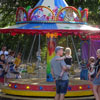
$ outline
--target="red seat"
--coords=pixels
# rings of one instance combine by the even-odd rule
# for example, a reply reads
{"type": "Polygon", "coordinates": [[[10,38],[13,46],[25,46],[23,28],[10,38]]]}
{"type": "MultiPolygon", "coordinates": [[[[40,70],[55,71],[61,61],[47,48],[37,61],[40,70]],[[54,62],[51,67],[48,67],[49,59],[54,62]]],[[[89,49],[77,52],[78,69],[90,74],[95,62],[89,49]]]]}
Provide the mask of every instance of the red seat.
{"type": "Polygon", "coordinates": [[[0,83],[4,83],[4,78],[0,78],[0,83]]]}

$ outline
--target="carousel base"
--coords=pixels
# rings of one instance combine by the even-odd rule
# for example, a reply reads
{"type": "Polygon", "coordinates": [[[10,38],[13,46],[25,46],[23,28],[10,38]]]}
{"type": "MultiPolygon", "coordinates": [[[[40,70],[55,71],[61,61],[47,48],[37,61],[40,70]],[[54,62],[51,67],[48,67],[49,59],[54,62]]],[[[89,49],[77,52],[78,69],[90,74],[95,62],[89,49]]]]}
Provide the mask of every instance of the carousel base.
{"type": "MultiPolygon", "coordinates": [[[[37,97],[39,98],[35,97],[28,97],[18,96],[8,95],[1,93],[0,96],[0,100],[53,100],[53,98],[46,98],[48,97],[43,98],[37,97]]],[[[95,100],[94,97],[95,96],[91,96],[87,97],[80,97],[68,98],[63,99],[65,100],[95,100]]]]}
{"type": "MultiPolygon", "coordinates": [[[[2,92],[6,94],[19,96],[36,97],[54,97],[56,93],[55,91],[56,91],[55,83],[53,82],[48,82],[44,81],[47,79],[39,79],[33,78],[35,79],[23,79],[11,81],[9,84],[9,86],[3,86],[2,88],[2,92]]],[[[88,81],[86,81],[75,79],[70,79],[70,83],[69,85],[67,95],[66,93],[65,97],[84,97],[91,96],[93,95],[92,88],[91,82],[90,84],[88,81]]]]}

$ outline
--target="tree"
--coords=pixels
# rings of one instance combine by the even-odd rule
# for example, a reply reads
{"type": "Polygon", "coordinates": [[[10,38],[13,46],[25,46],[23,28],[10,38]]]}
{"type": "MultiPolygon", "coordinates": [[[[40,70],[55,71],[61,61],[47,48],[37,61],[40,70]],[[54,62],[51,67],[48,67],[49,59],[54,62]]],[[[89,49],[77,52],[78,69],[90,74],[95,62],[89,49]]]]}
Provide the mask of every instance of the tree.
{"type": "Polygon", "coordinates": [[[1,0],[0,5],[0,18],[1,16],[0,21],[0,27],[5,27],[3,26],[11,25],[15,24],[16,16],[15,18],[16,14],[16,11],[18,7],[25,7],[29,6],[29,5],[33,8],[38,1],[39,0],[1,0]]]}
{"type": "Polygon", "coordinates": [[[76,7],[76,8],[81,7],[84,9],[84,8],[88,8],[89,9],[89,13],[88,22],[90,24],[94,24],[95,26],[95,24],[99,25],[100,21],[99,19],[100,15],[100,0],[66,0],[69,5],[76,7]]]}

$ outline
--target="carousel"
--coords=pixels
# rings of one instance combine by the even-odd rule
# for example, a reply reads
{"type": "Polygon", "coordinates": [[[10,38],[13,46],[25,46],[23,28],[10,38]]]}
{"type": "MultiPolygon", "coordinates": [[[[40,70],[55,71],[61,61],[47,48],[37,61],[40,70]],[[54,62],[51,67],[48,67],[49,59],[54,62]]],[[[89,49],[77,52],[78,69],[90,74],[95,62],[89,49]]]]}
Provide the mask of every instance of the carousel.
{"type": "MultiPolygon", "coordinates": [[[[46,78],[38,79],[39,78],[24,79],[20,79],[12,81],[10,81],[8,86],[4,87],[2,87],[2,91],[3,93],[11,95],[26,96],[33,97],[31,96],[38,97],[54,97],[56,93],[56,89],[55,84],[53,78],[51,74],[51,68],[50,63],[51,59],[55,56],[55,48],[57,44],[55,40],[59,37],[71,35],[72,41],[73,43],[73,39],[72,35],[73,35],[77,36],[83,40],[89,40],[97,38],[99,39],[100,29],[95,27],[93,27],[87,24],[88,16],[88,9],[85,8],[83,11],[81,8],[77,9],[75,7],[69,6],[68,5],[65,1],[66,0],[40,0],[34,8],[31,8],[31,6],[29,6],[26,8],[20,7],[17,9],[16,16],[16,25],[3,28],[0,29],[0,33],[10,34],[14,35],[18,34],[37,35],[42,36],[40,35],[46,36],[47,40],[47,61],[46,74],[46,78]]],[[[81,97],[89,96],[93,95],[92,89],[92,85],[88,81],[82,80],[72,79],[71,77],[70,82],[68,89],[68,93],[64,96],[69,97],[81,97]]],[[[77,54],[76,55],[78,63],[79,65],[79,60],[77,54]]],[[[76,51],[75,45],[74,47],[75,51],[76,51]]]]}

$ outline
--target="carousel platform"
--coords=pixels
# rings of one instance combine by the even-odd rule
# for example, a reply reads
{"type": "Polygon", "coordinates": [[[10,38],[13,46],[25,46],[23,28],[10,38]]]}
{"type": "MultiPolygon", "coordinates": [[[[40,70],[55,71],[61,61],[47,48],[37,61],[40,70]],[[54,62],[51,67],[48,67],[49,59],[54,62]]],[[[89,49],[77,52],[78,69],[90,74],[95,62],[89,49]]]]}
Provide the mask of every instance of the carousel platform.
{"type": "MultiPolygon", "coordinates": [[[[24,96],[29,97],[54,97],[56,93],[55,91],[56,91],[55,83],[53,82],[48,82],[44,81],[47,80],[43,78],[41,79],[36,78],[32,78],[30,79],[23,79],[11,81],[8,86],[3,86],[2,89],[2,93],[6,94],[7,95],[19,96],[26,97],[24,96]]],[[[80,80],[76,78],[77,79],[70,79],[70,83],[68,89],[68,93],[64,96],[68,98],[79,97],[79,98],[82,97],[86,97],[93,96],[92,87],[91,83],[90,83],[87,81],[80,80]]]]}
{"type": "MultiPolygon", "coordinates": [[[[7,95],[3,93],[1,93],[0,96],[0,100],[53,100],[53,98],[41,98],[37,97],[39,98],[33,97],[25,97],[19,96],[7,95]]],[[[94,97],[94,96],[89,97],[91,96],[87,97],[80,97],[76,98],[78,97],[74,98],[65,98],[65,100],[95,100],[94,97]]]]}

